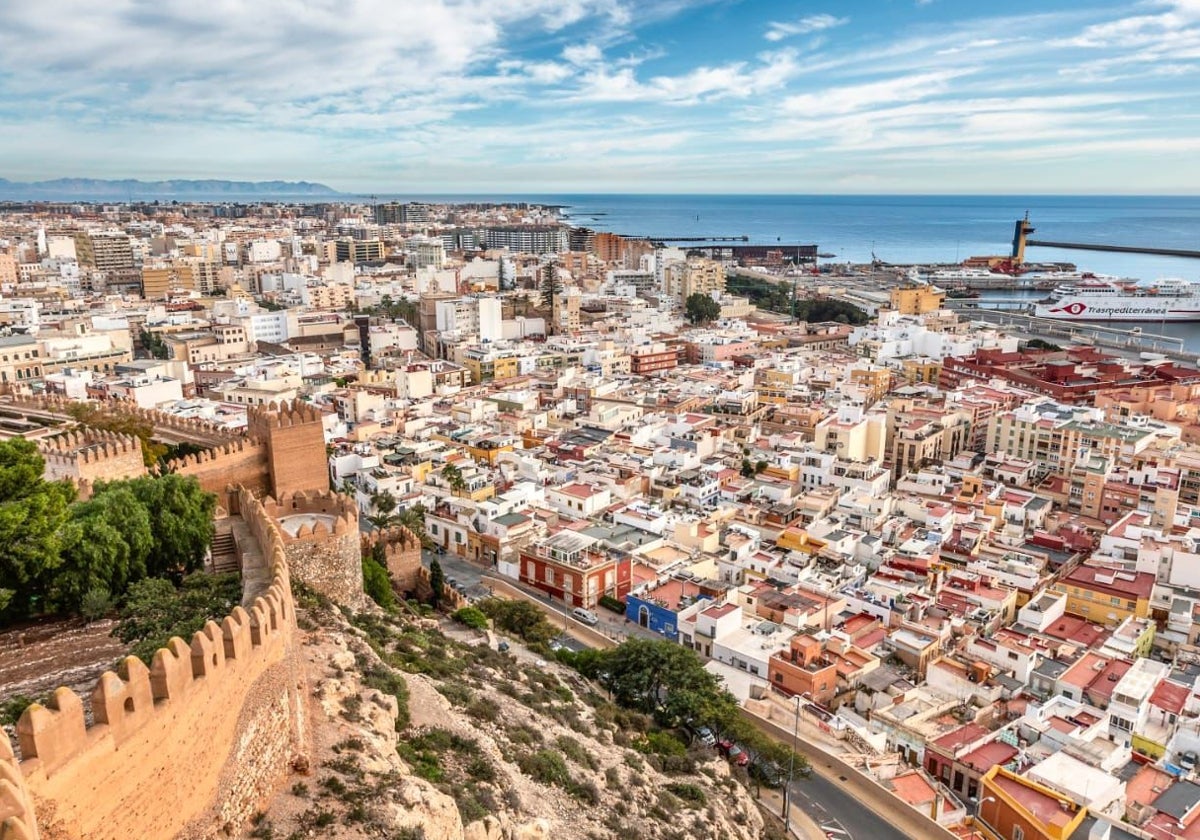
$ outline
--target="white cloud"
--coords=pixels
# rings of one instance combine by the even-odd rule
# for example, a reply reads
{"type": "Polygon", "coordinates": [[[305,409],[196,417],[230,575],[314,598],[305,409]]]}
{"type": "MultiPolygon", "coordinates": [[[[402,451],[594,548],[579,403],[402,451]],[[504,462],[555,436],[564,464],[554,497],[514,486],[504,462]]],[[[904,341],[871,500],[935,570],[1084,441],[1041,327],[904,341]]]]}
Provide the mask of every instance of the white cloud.
{"type": "Polygon", "coordinates": [[[775,42],[794,36],[814,33],[843,25],[849,22],[849,18],[839,18],[826,13],[807,16],[793,22],[771,22],[764,36],[766,40],[775,42]]]}
{"type": "Polygon", "coordinates": [[[729,98],[743,98],[764,94],[779,88],[796,75],[798,67],[796,51],[785,49],[760,54],[756,65],[740,62],[714,66],[699,66],[684,74],[654,76],[643,82],[638,80],[633,67],[621,67],[613,71],[606,67],[597,67],[583,76],[581,89],[573,98],[578,101],[609,102],[656,102],[679,105],[686,105],[729,98]]]}

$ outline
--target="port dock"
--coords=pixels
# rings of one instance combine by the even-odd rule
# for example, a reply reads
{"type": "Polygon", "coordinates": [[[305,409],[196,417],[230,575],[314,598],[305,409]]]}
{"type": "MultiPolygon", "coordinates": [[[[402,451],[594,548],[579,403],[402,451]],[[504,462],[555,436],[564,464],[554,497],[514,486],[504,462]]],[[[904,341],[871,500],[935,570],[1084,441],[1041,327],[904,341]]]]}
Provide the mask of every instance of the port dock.
{"type": "Polygon", "coordinates": [[[1200,251],[1183,249],[1164,248],[1086,243],[1077,243],[1027,239],[1024,244],[1029,247],[1040,247],[1107,252],[1130,253],[1191,258],[1200,258],[1200,251]]]}

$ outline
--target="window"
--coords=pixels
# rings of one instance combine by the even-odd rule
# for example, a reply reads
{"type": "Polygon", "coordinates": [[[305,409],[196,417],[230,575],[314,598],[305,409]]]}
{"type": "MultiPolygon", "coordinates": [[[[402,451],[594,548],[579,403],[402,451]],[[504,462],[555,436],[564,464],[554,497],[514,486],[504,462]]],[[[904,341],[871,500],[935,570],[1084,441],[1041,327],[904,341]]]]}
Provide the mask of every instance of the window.
{"type": "Polygon", "coordinates": [[[1015,825],[1013,828],[1013,840],[1024,840],[1024,836],[1023,827],[1015,825]]]}

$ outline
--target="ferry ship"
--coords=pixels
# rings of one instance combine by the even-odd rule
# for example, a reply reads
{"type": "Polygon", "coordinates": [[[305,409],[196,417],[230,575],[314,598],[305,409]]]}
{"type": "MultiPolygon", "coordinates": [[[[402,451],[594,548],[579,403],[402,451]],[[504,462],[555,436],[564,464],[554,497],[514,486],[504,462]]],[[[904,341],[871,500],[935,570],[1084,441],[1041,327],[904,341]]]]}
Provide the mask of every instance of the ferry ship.
{"type": "Polygon", "coordinates": [[[1087,281],[1061,286],[1055,289],[1047,299],[1034,305],[1032,313],[1036,317],[1074,321],[1200,321],[1200,284],[1179,279],[1165,279],[1146,285],[1132,281],[1098,277],[1087,281]]]}

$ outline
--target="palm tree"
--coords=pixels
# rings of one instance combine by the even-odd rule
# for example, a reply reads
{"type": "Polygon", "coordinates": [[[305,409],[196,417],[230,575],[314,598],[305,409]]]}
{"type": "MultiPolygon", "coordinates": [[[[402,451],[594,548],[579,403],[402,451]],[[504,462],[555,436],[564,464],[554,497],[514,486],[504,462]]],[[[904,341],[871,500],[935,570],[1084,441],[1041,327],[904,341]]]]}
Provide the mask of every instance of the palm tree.
{"type": "Polygon", "coordinates": [[[447,482],[453,493],[460,494],[466,487],[466,482],[460,469],[454,463],[447,463],[443,468],[441,472],[442,476],[447,482]]]}
{"type": "Polygon", "coordinates": [[[373,493],[370,498],[372,513],[365,517],[374,529],[381,530],[397,523],[397,515],[395,511],[398,502],[389,490],[384,490],[373,493]]]}
{"type": "Polygon", "coordinates": [[[434,545],[433,541],[426,532],[424,517],[426,511],[424,505],[417,503],[401,511],[395,518],[395,523],[406,528],[419,539],[423,547],[430,548],[434,545]]]}

